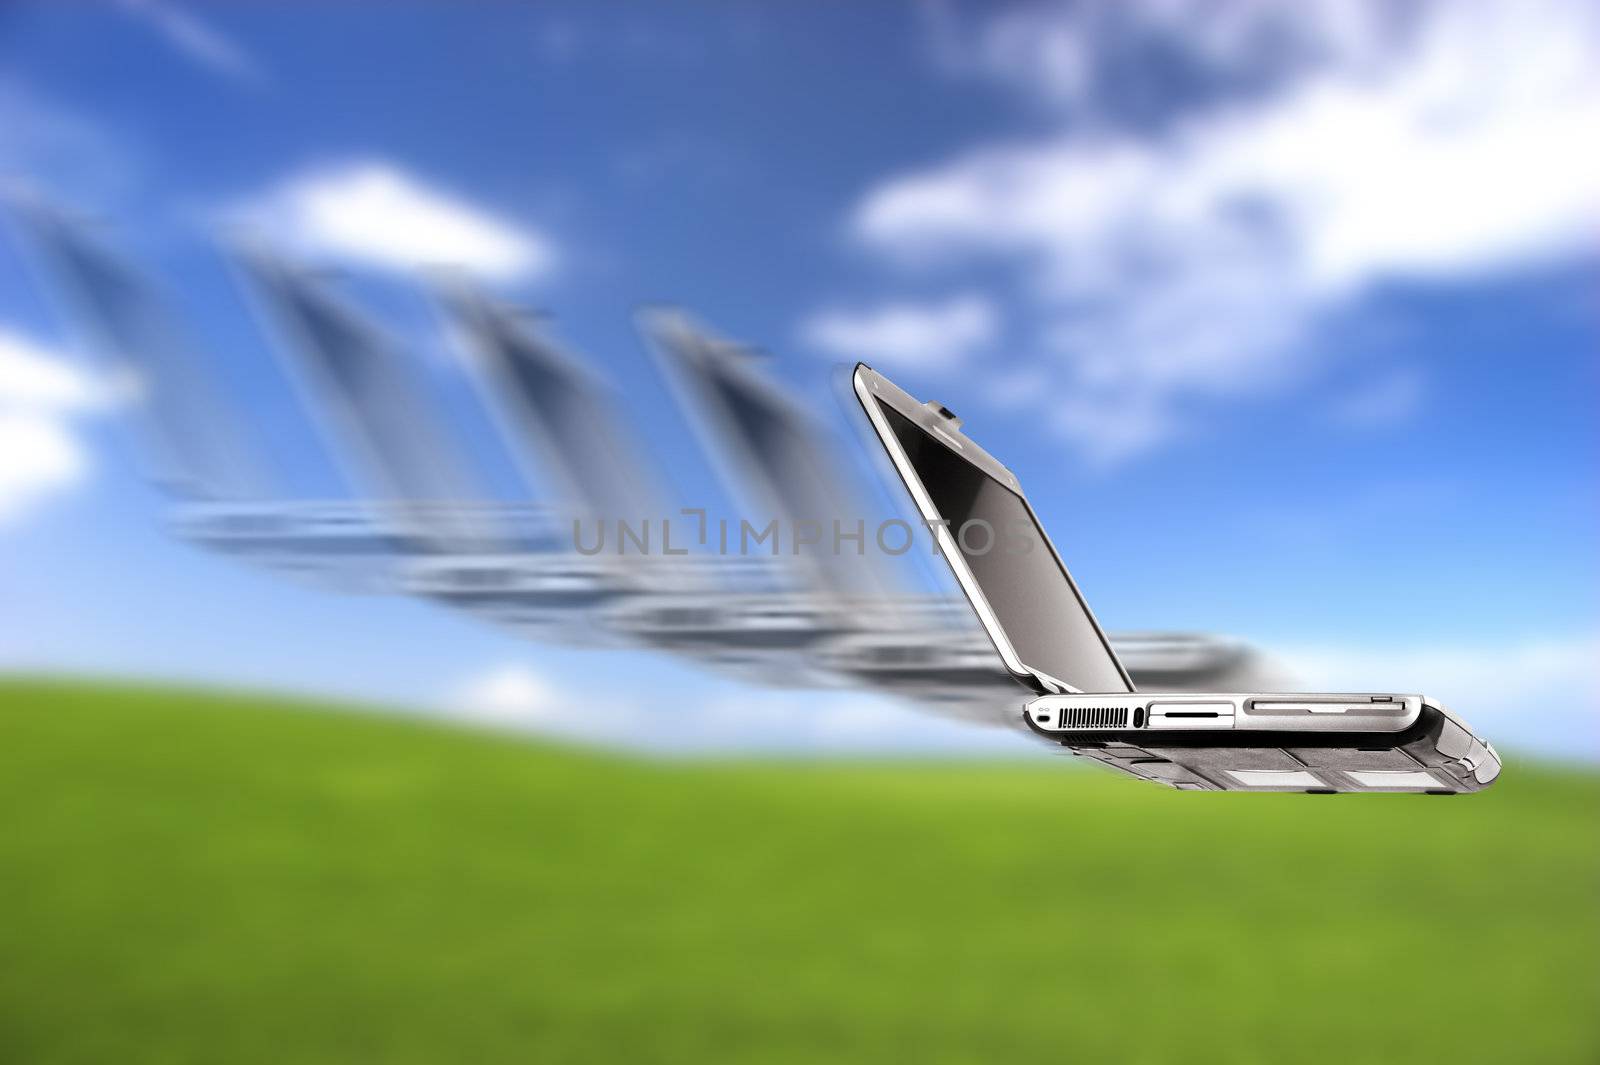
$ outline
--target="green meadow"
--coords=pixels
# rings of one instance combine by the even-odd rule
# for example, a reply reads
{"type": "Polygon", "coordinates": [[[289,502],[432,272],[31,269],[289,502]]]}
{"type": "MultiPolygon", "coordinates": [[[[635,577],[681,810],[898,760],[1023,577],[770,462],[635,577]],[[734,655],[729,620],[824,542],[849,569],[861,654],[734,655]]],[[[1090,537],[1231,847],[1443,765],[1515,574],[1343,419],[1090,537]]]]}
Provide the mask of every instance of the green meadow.
{"type": "Polygon", "coordinates": [[[1600,1062],[1600,774],[1510,760],[1499,785],[1480,795],[1441,797],[1174,793],[1061,759],[1017,763],[810,761],[643,761],[359,711],[211,692],[14,680],[0,683],[0,1063],[22,1063],[671,1062],[1563,1062],[1600,1062]]]}

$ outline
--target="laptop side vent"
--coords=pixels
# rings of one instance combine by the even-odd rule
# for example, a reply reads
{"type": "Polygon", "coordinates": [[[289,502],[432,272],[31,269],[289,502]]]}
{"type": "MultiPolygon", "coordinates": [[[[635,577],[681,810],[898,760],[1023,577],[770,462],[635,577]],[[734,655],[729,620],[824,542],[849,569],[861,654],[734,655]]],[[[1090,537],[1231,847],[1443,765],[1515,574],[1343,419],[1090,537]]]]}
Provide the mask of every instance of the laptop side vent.
{"type": "Polygon", "coordinates": [[[1063,708],[1059,728],[1094,730],[1130,728],[1131,708],[1106,706],[1072,706],[1063,708]]]}

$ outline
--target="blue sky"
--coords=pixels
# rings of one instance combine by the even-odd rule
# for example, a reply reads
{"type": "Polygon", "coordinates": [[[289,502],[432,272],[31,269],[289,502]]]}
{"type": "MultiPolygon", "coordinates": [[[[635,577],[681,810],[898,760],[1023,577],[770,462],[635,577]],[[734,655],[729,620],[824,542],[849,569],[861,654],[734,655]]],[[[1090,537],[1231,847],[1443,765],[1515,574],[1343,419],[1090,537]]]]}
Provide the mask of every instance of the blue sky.
{"type": "MultiPolygon", "coordinates": [[[[971,432],[1016,469],[1105,626],[1230,632],[1282,655],[1309,684],[1422,688],[1459,707],[1496,739],[1550,752],[1596,752],[1597,341],[1600,337],[1600,33],[1588,5],[1421,5],[1404,21],[1358,5],[690,5],[128,5],[9,5],[0,11],[0,170],[110,223],[121,245],[168,282],[228,385],[248,401],[288,486],[309,497],[343,490],[211,241],[216,228],[248,221],[311,257],[347,268],[347,290],[404,337],[445,402],[464,412],[465,390],[414,275],[436,249],[508,296],[552,313],[554,332],[608,371],[683,497],[716,503],[719,488],[632,329],[634,308],[664,300],[773,353],[772,372],[832,414],[831,370],[859,356],[962,413],[971,432]],[[384,214],[410,205],[414,226],[395,233],[384,214]]],[[[412,602],[322,593],[209,556],[163,536],[161,498],[138,481],[110,402],[85,383],[67,331],[10,239],[0,251],[0,436],[14,451],[0,466],[0,665],[200,676],[450,705],[490,680],[541,705],[550,728],[605,733],[572,713],[650,724],[626,695],[637,686],[681,692],[684,743],[761,743],[777,733],[844,747],[905,733],[897,713],[858,699],[753,694],[654,658],[538,647],[412,602]],[[40,389],[39,358],[67,375],[40,389]]],[[[511,499],[520,488],[488,434],[467,430],[489,491],[511,499]]]]}

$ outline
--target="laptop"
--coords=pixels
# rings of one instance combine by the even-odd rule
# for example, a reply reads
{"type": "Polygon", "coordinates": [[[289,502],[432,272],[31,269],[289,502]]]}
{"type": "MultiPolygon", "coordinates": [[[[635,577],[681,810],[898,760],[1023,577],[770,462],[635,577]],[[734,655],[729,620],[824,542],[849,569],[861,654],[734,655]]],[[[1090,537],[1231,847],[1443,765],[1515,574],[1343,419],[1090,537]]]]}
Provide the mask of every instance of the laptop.
{"type": "Polygon", "coordinates": [[[1182,790],[1302,792],[1396,792],[1451,794],[1480,790],[1496,779],[1502,764],[1493,748],[1437,700],[1406,693],[1285,693],[1279,692],[1139,693],[1030,506],[1015,475],[961,431],[961,420],[943,405],[918,401],[863,363],[853,372],[853,390],[920,514],[1008,672],[1035,695],[1022,708],[1023,723],[1035,734],[1124,772],[1182,790]]]}

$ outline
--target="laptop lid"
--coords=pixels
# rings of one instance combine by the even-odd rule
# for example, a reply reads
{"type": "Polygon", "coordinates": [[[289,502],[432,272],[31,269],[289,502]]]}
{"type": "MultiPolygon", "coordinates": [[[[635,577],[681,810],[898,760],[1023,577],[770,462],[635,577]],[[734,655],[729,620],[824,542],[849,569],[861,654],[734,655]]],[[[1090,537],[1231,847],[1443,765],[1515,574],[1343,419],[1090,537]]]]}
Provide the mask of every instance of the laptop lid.
{"type": "Polygon", "coordinates": [[[959,420],[941,407],[919,403],[868,366],[857,366],[853,387],[876,433],[934,535],[944,556],[1010,673],[1039,691],[1131,692],[1135,689],[1010,471],[959,432],[959,420]]]}

